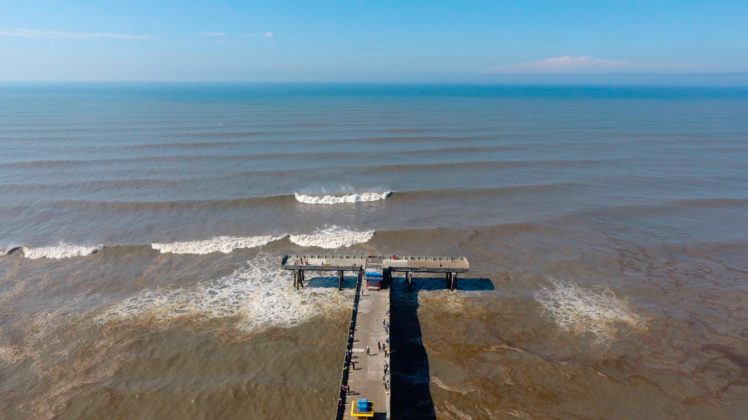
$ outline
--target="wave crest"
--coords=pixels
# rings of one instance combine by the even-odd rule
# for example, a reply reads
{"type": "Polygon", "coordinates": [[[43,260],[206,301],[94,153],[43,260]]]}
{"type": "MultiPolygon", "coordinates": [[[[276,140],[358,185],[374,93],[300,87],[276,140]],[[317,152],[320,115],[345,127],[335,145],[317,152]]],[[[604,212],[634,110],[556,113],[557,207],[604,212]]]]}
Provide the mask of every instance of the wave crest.
{"type": "Polygon", "coordinates": [[[220,236],[206,240],[164,243],[154,243],[150,246],[161,253],[184,254],[192,254],[203,255],[217,252],[226,253],[230,253],[236,249],[257,248],[285,237],[285,235],[278,236],[266,235],[261,236],[239,237],[220,236]]]}
{"type": "Polygon", "coordinates": [[[298,193],[294,193],[296,200],[301,203],[310,204],[329,204],[327,205],[346,203],[369,202],[383,200],[387,198],[391,195],[392,191],[385,191],[383,192],[371,192],[355,193],[340,195],[333,195],[329,194],[321,195],[310,195],[298,193]]]}
{"type": "MultiPolygon", "coordinates": [[[[356,231],[336,226],[328,226],[307,234],[295,234],[265,235],[242,237],[220,236],[205,240],[171,242],[167,243],[151,243],[149,247],[163,254],[181,254],[204,255],[214,253],[230,253],[238,249],[245,249],[258,248],[283,239],[289,237],[292,243],[305,247],[316,247],[328,249],[347,247],[367,242],[373,237],[375,231],[356,231]]],[[[22,253],[24,257],[31,259],[47,258],[52,259],[61,259],[91,255],[104,249],[104,245],[89,246],[71,245],[61,242],[59,245],[33,248],[27,247],[13,247],[5,251],[3,255],[11,255],[17,252],[22,253]]]]}
{"type": "Polygon", "coordinates": [[[50,259],[62,259],[90,255],[102,250],[104,245],[88,246],[72,245],[61,242],[58,245],[52,246],[32,248],[26,247],[21,248],[25,257],[31,259],[49,258],[50,259]]]}
{"type": "Polygon", "coordinates": [[[368,242],[374,235],[375,231],[355,231],[335,226],[331,226],[316,230],[314,233],[308,234],[290,235],[291,242],[300,246],[307,247],[316,247],[329,249],[354,246],[356,244],[368,242]]]}

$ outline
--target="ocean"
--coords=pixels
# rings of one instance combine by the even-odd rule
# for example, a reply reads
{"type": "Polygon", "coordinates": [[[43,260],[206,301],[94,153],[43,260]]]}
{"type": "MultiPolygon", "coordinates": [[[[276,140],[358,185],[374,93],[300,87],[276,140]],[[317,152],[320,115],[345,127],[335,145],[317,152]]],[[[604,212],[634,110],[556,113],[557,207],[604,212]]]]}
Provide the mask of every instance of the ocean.
{"type": "Polygon", "coordinates": [[[411,292],[396,278],[393,290],[393,408],[396,418],[739,418],[748,410],[748,153],[748,88],[671,87],[281,84],[0,84],[0,353],[0,412],[3,418],[277,418],[295,416],[334,417],[355,278],[338,292],[335,279],[318,275],[301,291],[293,290],[291,275],[279,269],[283,253],[457,255],[469,258],[472,270],[456,292],[444,290],[443,279],[417,278],[411,292]]]}

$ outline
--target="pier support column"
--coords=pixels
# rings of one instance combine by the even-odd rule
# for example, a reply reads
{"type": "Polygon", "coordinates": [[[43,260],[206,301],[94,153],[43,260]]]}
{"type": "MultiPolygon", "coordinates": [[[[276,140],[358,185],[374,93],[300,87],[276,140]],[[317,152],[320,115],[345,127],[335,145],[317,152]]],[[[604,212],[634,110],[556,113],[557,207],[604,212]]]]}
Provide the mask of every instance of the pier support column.
{"type": "Polygon", "coordinates": [[[299,270],[293,270],[293,287],[296,289],[298,289],[298,282],[299,274],[299,270]]]}
{"type": "Polygon", "coordinates": [[[305,277],[304,270],[299,270],[298,288],[300,288],[299,289],[304,287],[304,281],[305,277]]]}
{"type": "Polygon", "coordinates": [[[455,289],[456,291],[457,281],[457,273],[451,273],[451,286],[450,290],[454,291],[455,289]]]}
{"type": "Polygon", "coordinates": [[[342,271],[338,271],[338,289],[342,291],[342,287],[344,278],[344,272],[342,271]]]}
{"type": "Polygon", "coordinates": [[[406,280],[407,286],[409,291],[412,290],[412,273],[410,272],[406,272],[406,280]]]}
{"type": "Polygon", "coordinates": [[[446,285],[445,287],[449,290],[453,290],[451,289],[452,285],[452,274],[453,273],[447,272],[445,276],[446,281],[446,285]]]}

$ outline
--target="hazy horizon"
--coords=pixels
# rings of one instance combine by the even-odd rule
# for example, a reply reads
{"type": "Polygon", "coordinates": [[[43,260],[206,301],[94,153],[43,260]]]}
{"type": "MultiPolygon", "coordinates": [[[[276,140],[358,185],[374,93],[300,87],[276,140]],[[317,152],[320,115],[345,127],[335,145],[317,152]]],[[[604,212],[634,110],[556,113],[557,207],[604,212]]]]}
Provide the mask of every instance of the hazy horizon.
{"type": "Polygon", "coordinates": [[[505,75],[499,78],[482,78],[478,77],[458,79],[373,79],[351,80],[323,79],[267,79],[205,80],[131,79],[106,80],[88,79],[40,80],[0,80],[0,86],[25,85],[83,85],[87,84],[104,85],[124,85],[128,84],[141,85],[155,84],[208,85],[317,85],[392,85],[495,86],[571,86],[612,87],[616,86],[629,87],[748,87],[748,72],[730,73],[642,74],[566,74],[562,75],[556,74],[541,75],[533,74],[521,74],[505,75]]]}

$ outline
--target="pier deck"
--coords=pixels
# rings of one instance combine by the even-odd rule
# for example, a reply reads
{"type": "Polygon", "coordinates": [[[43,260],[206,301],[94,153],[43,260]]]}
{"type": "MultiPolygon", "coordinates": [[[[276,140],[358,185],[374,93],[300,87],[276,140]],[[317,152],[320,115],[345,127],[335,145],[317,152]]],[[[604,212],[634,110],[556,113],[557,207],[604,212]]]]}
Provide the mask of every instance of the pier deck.
{"type": "Polygon", "coordinates": [[[382,257],[354,255],[325,255],[303,254],[301,255],[285,255],[282,260],[282,268],[289,270],[328,271],[356,271],[366,268],[375,260],[377,268],[393,272],[462,273],[469,271],[470,266],[468,261],[465,257],[443,256],[400,256],[382,257]]]}
{"type": "Polygon", "coordinates": [[[305,254],[303,255],[288,255],[283,257],[282,264],[283,268],[289,270],[331,271],[357,271],[365,265],[367,260],[367,256],[347,255],[319,255],[305,254]]]}
{"type": "Polygon", "coordinates": [[[357,313],[352,354],[352,360],[355,365],[355,369],[351,366],[349,372],[347,384],[350,390],[350,394],[346,400],[344,418],[349,419],[356,418],[351,416],[351,406],[358,398],[367,398],[373,405],[375,419],[384,419],[390,417],[390,400],[389,393],[390,379],[389,370],[385,371],[385,366],[389,367],[389,353],[378,349],[378,344],[386,345],[389,350],[389,288],[377,291],[369,290],[361,286],[357,313]],[[369,354],[365,351],[369,347],[369,354]]]}
{"type": "Polygon", "coordinates": [[[467,259],[463,257],[437,256],[395,256],[383,259],[383,268],[388,269],[393,272],[418,272],[441,273],[463,273],[468,271],[470,267],[467,259]]]}

